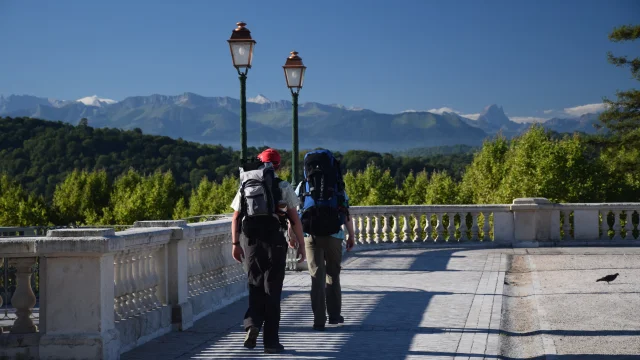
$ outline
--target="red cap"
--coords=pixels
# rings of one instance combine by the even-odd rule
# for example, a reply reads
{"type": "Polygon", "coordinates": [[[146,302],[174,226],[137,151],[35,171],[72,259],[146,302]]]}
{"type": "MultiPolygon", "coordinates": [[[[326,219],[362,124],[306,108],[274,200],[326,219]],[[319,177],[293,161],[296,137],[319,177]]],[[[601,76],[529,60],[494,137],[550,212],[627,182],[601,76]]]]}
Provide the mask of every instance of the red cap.
{"type": "Polygon", "coordinates": [[[279,153],[274,149],[269,148],[264,151],[260,154],[258,155],[258,159],[263,162],[269,162],[273,164],[274,168],[278,168],[280,163],[281,158],[279,153]]]}

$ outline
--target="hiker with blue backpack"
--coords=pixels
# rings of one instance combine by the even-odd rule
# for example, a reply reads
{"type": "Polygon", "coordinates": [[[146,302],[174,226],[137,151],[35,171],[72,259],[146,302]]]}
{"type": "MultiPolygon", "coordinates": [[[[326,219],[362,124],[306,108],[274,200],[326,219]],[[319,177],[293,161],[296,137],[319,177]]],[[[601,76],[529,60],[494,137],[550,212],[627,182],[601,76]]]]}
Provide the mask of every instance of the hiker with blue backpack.
{"type": "Polygon", "coordinates": [[[232,222],[232,256],[238,262],[244,262],[247,272],[249,292],[249,306],[244,317],[244,328],[246,332],[244,346],[251,349],[255,347],[260,330],[263,327],[264,352],[269,353],[281,353],[285,348],[279,343],[280,306],[283,283],[285,275],[287,244],[284,234],[288,230],[297,236],[290,238],[289,247],[298,249],[299,263],[305,260],[305,248],[295,240],[303,238],[302,227],[296,209],[300,201],[289,183],[278,178],[275,173],[280,164],[280,155],[275,149],[267,149],[259,155],[257,161],[244,163],[240,169],[240,187],[231,205],[234,211],[232,222]],[[241,232],[247,241],[244,250],[240,241],[241,232]]]}
{"type": "MultiPolygon", "coordinates": [[[[348,212],[349,205],[339,162],[329,150],[322,149],[307,153],[304,158],[304,177],[296,189],[296,193],[300,198],[300,204],[299,214],[302,224],[309,271],[312,279],[311,294],[311,302],[314,315],[313,330],[323,331],[328,318],[329,324],[340,324],[345,321],[341,313],[342,300],[340,282],[340,275],[342,256],[342,244],[345,239],[343,224],[347,231],[346,246],[347,251],[351,250],[355,244],[353,224],[348,212]]],[[[296,234],[290,233],[290,237],[300,237],[296,234]]]]}

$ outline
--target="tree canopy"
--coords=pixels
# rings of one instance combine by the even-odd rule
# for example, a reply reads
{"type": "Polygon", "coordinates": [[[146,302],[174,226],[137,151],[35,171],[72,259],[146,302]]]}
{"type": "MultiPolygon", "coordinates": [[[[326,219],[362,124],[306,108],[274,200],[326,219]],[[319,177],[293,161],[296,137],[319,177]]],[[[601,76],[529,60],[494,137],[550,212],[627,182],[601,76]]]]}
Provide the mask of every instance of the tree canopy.
{"type": "MultiPolygon", "coordinates": [[[[630,89],[625,91],[618,90],[616,93],[617,99],[609,99],[605,97],[603,101],[606,107],[600,116],[601,126],[605,127],[610,131],[611,137],[605,142],[611,154],[611,158],[619,163],[625,169],[632,169],[640,166],[640,89],[630,89]]],[[[630,58],[626,56],[616,56],[611,52],[607,52],[608,61],[615,66],[629,69],[633,79],[640,81],[640,57],[630,58]]],[[[609,35],[609,39],[613,42],[623,42],[634,41],[640,38],[640,25],[624,25],[614,29],[609,35]]]]}

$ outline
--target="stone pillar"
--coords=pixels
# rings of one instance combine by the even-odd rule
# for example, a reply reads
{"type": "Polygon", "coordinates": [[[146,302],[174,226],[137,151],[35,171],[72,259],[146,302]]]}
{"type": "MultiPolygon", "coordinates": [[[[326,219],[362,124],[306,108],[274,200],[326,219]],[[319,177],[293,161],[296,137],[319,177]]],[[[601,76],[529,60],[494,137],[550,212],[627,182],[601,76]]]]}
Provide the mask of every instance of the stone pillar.
{"type": "Polygon", "coordinates": [[[514,234],[513,247],[537,247],[541,241],[551,241],[551,215],[553,207],[552,203],[547,198],[519,198],[514,200],[510,208],[513,214],[514,234]]]}
{"type": "Polygon", "coordinates": [[[45,259],[41,270],[46,275],[41,278],[41,290],[43,301],[41,310],[39,357],[43,359],[119,359],[120,349],[119,332],[115,329],[114,318],[114,256],[111,250],[112,242],[117,239],[113,229],[62,229],[49,231],[47,238],[39,243],[39,252],[45,259]]]}
{"type": "MultiPolygon", "coordinates": [[[[591,241],[599,239],[599,211],[597,207],[593,209],[574,210],[574,240],[591,241]]],[[[606,215],[603,219],[606,225],[606,215]]],[[[569,218],[565,218],[567,222],[569,218]]],[[[630,215],[628,215],[628,216],[630,220],[630,215]]]]}
{"type": "MultiPolygon", "coordinates": [[[[494,237],[494,242],[504,244],[512,244],[514,237],[514,218],[513,213],[509,212],[497,212],[497,211],[493,213],[494,237]]],[[[488,222],[488,215],[486,220],[488,222]]]]}
{"type": "Polygon", "coordinates": [[[194,238],[195,234],[195,230],[187,225],[186,220],[177,220],[175,221],[137,221],[133,224],[135,228],[155,227],[173,228],[171,239],[168,245],[168,287],[167,291],[168,295],[168,303],[172,308],[172,324],[173,330],[183,331],[193,326],[193,315],[192,306],[188,299],[189,295],[188,288],[188,248],[189,240],[194,238]]]}
{"type": "Polygon", "coordinates": [[[23,334],[36,332],[37,328],[30,317],[32,310],[36,303],[36,299],[31,286],[32,266],[36,263],[36,258],[30,257],[25,258],[13,258],[9,260],[9,264],[16,267],[16,288],[10,303],[16,308],[16,319],[10,332],[14,334],[23,334]]]}

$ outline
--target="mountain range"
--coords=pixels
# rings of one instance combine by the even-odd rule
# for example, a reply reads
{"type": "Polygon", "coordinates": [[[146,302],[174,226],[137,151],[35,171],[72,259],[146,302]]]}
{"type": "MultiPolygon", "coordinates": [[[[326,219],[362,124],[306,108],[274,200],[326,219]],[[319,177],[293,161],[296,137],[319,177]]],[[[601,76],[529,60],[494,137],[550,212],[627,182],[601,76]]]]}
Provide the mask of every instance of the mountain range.
{"type": "MultiPolygon", "coordinates": [[[[337,150],[361,149],[382,152],[403,150],[413,148],[462,144],[474,146],[481,145],[483,140],[500,131],[509,138],[526,130],[531,124],[513,122],[506,116],[502,107],[495,105],[487,106],[476,121],[451,112],[436,113],[423,111],[409,111],[396,114],[385,114],[363,109],[350,108],[340,105],[327,105],[308,101],[299,105],[299,129],[300,149],[322,147],[337,150]]],[[[128,97],[121,101],[117,101],[91,96],[76,100],[68,101],[25,95],[0,96],[0,116],[19,117],[30,117],[76,124],[82,118],[88,118],[90,126],[129,129],[140,128],[144,133],[168,136],[193,141],[239,147],[239,121],[240,103],[238,99],[227,97],[204,97],[191,92],[176,96],[158,95],[128,97]]],[[[249,146],[268,146],[286,148],[291,146],[292,103],[288,101],[272,101],[261,95],[247,100],[247,137],[249,146]]],[[[546,128],[559,132],[576,132],[595,133],[594,123],[598,121],[598,114],[588,114],[575,118],[555,118],[542,123],[546,128]]]]}

